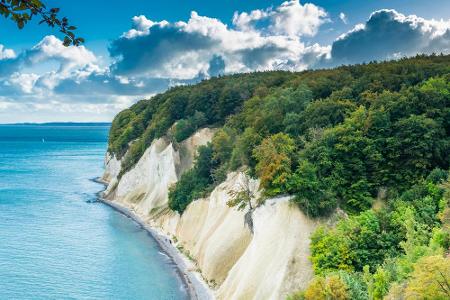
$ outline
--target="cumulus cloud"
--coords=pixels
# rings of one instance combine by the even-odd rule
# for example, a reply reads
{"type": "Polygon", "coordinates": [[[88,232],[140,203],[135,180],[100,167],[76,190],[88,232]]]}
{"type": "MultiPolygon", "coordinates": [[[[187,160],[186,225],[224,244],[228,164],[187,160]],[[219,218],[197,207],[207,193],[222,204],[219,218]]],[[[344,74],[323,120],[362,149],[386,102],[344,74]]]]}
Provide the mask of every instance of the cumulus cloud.
{"type": "Polygon", "coordinates": [[[314,36],[326,20],[327,14],[323,9],[312,4],[302,4],[297,0],[290,0],[277,7],[248,12],[236,12],[230,26],[217,19],[199,15],[193,11],[187,21],[172,22],[151,20],[141,15],[132,18],[132,27],[109,45],[109,52],[113,62],[108,66],[102,66],[94,54],[85,47],[64,47],[56,37],[48,36],[33,47],[16,55],[12,50],[0,47],[0,94],[4,96],[0,101],[0,112],[13,108],[19,112],[26,107],[42,111],[48,109],[45,103],[54,105],[67,111],[78,106],[72,104],[78,102],[80,111],[93,104],[106,109],[121,109],[130,104],[129,100],[147,97],[175,85],[195,83],[202,79],[223,74],[261,70],[303,70],[315,62],[326,58],[330,50],[328,46],[323,47],[317,44],[305,44],[301,38],[305,36],[314,36]],[[43,72],[38,67],[47,63],[57,67],[43,72]],[[120,103],[113,104],[118,97],[122,97],[120,103]]]}
{"type": "Polygon", "coordinates": [[[56,71],[60,78],[68,77],[72,71],[78,71],[80,76],[84,73],[81,71],[85,68],[96,68],[96,58],[94,54],[83,46],[78,47],[72,46],[66,47],[62,45],[61,41],[54,36],[46,36],[36,45],[30,49],[23,52],[18,55],[11,55],[7,58],[0,61],[0,76],[9,74],[15,71],[21,70],[26,67],[32,67],[36,65],[50,61],[55,61],[59,63],[59,69],[56,71]]]}
{"type": "Polygon", "coordinates": [[[110,47],[110,54],[116,60],[111,69],[114,73],[125,76],[143,76],[159,78],[171,78],[179,80],[186,80],[203,74],[207,76],[230,73],[264,70],[282,69],[289,70],[302,70],[309,66],[303,59],[307,56],[309,63],[314,55],[319,60],[327,56],[329,48],[316,45],[307,45],[301,41],[301,36],[313,36],[318,32],[320,25],[327,21],[325,11],[321,8],[312,4],[301,5],[298,0],[286,1],[278,7],[239,13],[235,13],[233,19],[233,26],[230,28],[218,19],[200,16],[194,11],[187,22],[182,21],[171,23],[165,21],[157,22],[150,20],[143,16],[133,18],[133,27],[119,38],[113,41],[110,47]],[[220,69],[215,65],[220,61],[220,69]]]}
{"type": "Polygon", "coordinates": [[[297,0],[291,0],[283,3],[278,7],[274,9],[270,8],[263,10],[254,10],[249,13],[245,12],[240,13],[236,12],[233,18],[233,23],[237,28],[245,31],[250,30],[262,30],[268,34],[275,35],[302,36],[314,36],[318,31],[320,26],[326,21],[327,13],[321,8],[313,4],[308,3],[303,5],[297,0]]]}
{"type": "MultiPolygon", "coordinates": [[[[337,38],[331,45],[312,44],[304,40],[319,34],[321,24],[329,22],[327,14],[323,9],[313,4],[302,4],[297,0],[283,2],[279,7],[235,13],[230,26],[217,19],[199,15],[193,11],[187,21],[172,22],[151,20],[143,16],[134,16],[131,28],[110,43],[109,50],[112,61],[111,65],[103,65],[93,52],[84,47],[64,47],[59,39],[53,36],[47,36],[30,49],[17,53],[0,45],[0,122],[15,121],[14,116],[30,121],[27,117],[34,112],[48,120],[69,118],[79,120],[104,120],[135,101],[165,90],[171,86],[194,83],[208,77],[241,72],[269,70],[287,70],[296,71],[318,67],[329,67],[341,64],[357,63],[378,59],[388,59],[419,53],[450,52],[450,21],[428,20],[415,16],[405,16],[393,10],[382,10],[374,12],[365,23],[356,25],[353,29],[337,38]],[[46,64],[53,67],[42,68],[46,64]]],[[[349,21],[342,12],[339,17],[344,23],[349,21]]]]}
{"type": "Polygon", "coordinates": [[[338,38],[332,45],[331,56],[334,64],[347,64],[380,59],[388,59],[424,53],[441,52],[446,53],[450,53],[450,20],[446,21],[442,20],[429,20],[413,15],[406,16],[393,10],[380,10],[371,14],[368,20],[365,24],[358,24],[352,30],[338,38]]]}

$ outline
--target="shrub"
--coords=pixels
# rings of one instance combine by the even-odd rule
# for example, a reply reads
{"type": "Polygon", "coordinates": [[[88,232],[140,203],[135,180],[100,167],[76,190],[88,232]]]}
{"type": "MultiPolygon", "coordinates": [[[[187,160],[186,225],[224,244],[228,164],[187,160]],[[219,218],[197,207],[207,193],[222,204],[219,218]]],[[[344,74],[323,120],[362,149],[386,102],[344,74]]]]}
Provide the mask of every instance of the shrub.
{"type": "Polygon", "coordinates": [[[309,216],[315,217],[331,213],[336,206],[337,205],[335,196],[326,183],[320,179],[317,173],[317,168],[312,164],[305,160],[300,162],[300,163],[295,173],[290,176],[288,182],[287,187],[289,192],[295,195],[293,201],[298,204],[302,211],[309,216]]]}
{"type": "Polygon", "coordinates": [[[414,267],[414,270],[405,290],[405,298],[410,298],[415,297],[423,299],[450,299],[450,260],[441,256],[428,256],[430,257],[425,257],[419,260],[414,267]]]}
{"type": "Polygon", "coordinates": [[[260,179],[262,187],[264,188],[267,195],[274,195],[286,192],[286,184],[292,172],[293,161],[295,148],[294,140],[288,135],[283,133],[279,133],[265,138],[260,145],[253,150],[253,155],[257,161],[256,168],[256,173],[260,179]]]}
{"type": "Polygon", "coordinates": [[[304,300],[326,300],[330,299],[341,300],[345,300],[350,299],[350,297],[347,285],[344,282],[338,274],[335,274],[325,277],[316,277],[310,284],[304,293],[304,300]]]}
{"type": "Polygon", "coordinates": [[[212,174],[211,173],[213,169],[212,154],[212,148],[211,143],[207,145],[198,147],[198,154],[196,158],[194,167],[183,174],[181,176],[179,181],[169,189],[169,207],[173,210],[178,211],[181,215],[188,205],[194,200],[203,196],[206,190],[213,182],[212,174]]]}

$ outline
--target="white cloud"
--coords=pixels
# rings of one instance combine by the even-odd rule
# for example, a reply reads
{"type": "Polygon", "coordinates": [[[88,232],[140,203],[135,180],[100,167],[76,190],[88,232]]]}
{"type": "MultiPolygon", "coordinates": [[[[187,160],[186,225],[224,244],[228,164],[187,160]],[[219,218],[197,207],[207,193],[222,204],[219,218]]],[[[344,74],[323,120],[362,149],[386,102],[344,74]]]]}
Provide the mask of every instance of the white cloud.
{"type": "Polygon", "coordinates": [[[54,59],[58,60],[61,64],[61,71],[69,71],[73,69],[92,65],[96,63],[96,58],[94,54],[83,46],[78,47],[74,46],[65,47],[58,38],[52,35],[44,37],[36,46],[34,46],[31,50],[27,52],[27,60],[34,64],[43,61],[54,59]]]}
{"type": "Polygon", "coordinates": [[[236,12],[233,18],[233,24],[239,29],[245,31],[251,30],[264,31],[272,35],[285,35],[293,37],[304,36],[314,36],[318,31],[320,26],[327,21],[327,13],[321,8],[313,4],[308,3],[303,5],[297,0],[291,0],[283,3],[274,9],[270,8],[263,10],[254,10],[249,13],[245,12],[240,13],[236,12]]]}
{"type": "Polygon", "coordinates": [[[373,60],[398,58],[399,57],[414,55],[418,53],[428,53],[437,52],[450,53],[450,20],[429,20],[413,15],[406,16],[394,10],[385,10],[374,11],[365,24],[359,24],[347,33],[342,35],[333,43],[331,53],[332,59],[335,64],[348,63],[358,63],[373,60]]]}
{"type": "Polygon", "coordinates": [[[36,82],[39,78],[39,75],[32,73],[28,74],[15,72],[10,76],[9,80],[9,84],[15,85],[20,88],[21,91],[28,94],[33,92],[33,88],[36,82]]]}
{"type": "MultiPolygon", "coordinates": [[[[316,35],[323,23],[328,22],[327,13],[321,8],[312,4],[301,4],[296,0],[285,2],[278,7],[235,13],[230,26],[217,19],[199,15],[193,11],[188,20],[175,22],[153,21],[141,15],[134,17],[132,27],[111,43],[109,50],[113,63],[108,66],[102,66],[95,54],[84,47],[64,47],[59,39],[48,35],[32,48],[18,54],[0,44],[0,122],[35,121],[30,116],[47,120],[105,120],[135,101],[165,90],[171,86],[196,82],[207,77],[240,72],[271,70],[286,70],[297,71],[319,66],[326,67],[344,63],[355,63],[377,59],[396,58],[423,52],[450,52],[450,20],[428,20],[415,16],[406,16],[391,10],[375,11],[364,24],[358,24],[351,30],[337,38],[332,45],[309,44],[304,41],[305,37],[316,35]],[[53,68],[39,68],[46,63],[53,68]]],[[[347,19],[342,12],[339,17],[344,23],[347,19]]]]}
{"type": "Polygon", "coordinates": [[[169,78],[179,80],[187,80],[199,77],[217,74],[279,69],[292,70],[302,70],[309,66],[303,58],[307,55],[309,63],[313,62],[313,54],[318,60],[328,55],[329,47],[321,47],[317,44],[313,45],[305,45],[301,40],[302,35],[314,35],[325,20],[326,12],[322,9],[312,4],[301,5],[298,0],[283,3],[275,9],[257,10],[247,13],[235,13],[233,21],[234,27],[230,28],[218,19],[201,16],[194,11],[187,22],[182,21],[171,23],[165,21],[155,22],[143,16],[133,18],[133,28],[112,43],[110,51],[115,60],[111,70],[115,73],[129,77],[136,77],[169,78]],[[218,57],[221,62],[221,72],[211,68],[213,62],[217,62],[218,57]]]}
{"type": "Polygon", "coordinates": [[[7,59],[11,59],[16,57],[14,50],[5,48],[4,45],[0,44],[0,60],[7,59]]]}
{"type": "Polygon", "coordinates": [[[344,14],[346,13],[340,12],[339,17],[340,20],[345,24],[349,23],[348,22],[348,19],[346,15],[344,14]]]}
{"type": "Polygon", "coordinates": [[[167,21],[155,22],[152,21],[148,19],[143,15],[139,15],[141,16],[134,16],[132,19],[133,24],[133,28],[123,34],[123,37],[128,38],[133,38],[135,37],[149,34],[149,30],[151,26],[158,25],[163,27],[169,23],[167,21]]]}

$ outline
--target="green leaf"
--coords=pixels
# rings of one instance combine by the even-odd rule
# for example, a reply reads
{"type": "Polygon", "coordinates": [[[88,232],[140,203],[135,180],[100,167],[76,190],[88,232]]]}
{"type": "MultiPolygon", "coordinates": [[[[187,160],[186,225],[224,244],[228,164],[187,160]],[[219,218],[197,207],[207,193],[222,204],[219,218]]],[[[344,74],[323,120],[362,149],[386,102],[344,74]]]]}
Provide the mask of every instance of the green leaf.
{"type": "Polygon", "coordinates": [[[70,38],[66,36],[64,39],[63,44],[63,45],[67,47],[68,46],[70,45],[72,41],[71,40],[70,38]]]}

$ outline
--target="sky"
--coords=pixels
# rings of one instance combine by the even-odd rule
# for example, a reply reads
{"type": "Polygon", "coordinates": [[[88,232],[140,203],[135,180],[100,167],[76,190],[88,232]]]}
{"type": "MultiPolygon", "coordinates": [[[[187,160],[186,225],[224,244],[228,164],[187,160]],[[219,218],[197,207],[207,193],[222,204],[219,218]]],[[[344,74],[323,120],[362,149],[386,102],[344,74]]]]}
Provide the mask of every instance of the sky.
{"type": "Polygon", "coordinates": [[[0,18],[0,123],[69,121],[82,122],[111,121],[116,113],[137,101],[177,85],[191,84],[214,76],[243,72],[271,70],[301,71],[306,69],[325,68],[374,60],[394,59],[421,53],[450,53],[450,2],[446,0],[346,0],[275,1],[259,0],[218,0],[214,1],[186,0],[157,1],[149,0],[109,0],[73,1],[44,0],[48,7],[60,7],[62,15],[67,16],[72,24],[77,26],[76,34],[86,39],[86,43],[80,47],[64,47],[61,43],[62,36],[55,30],[33,21],[22,30],[18,30],[13,22],[0,18]]]}

